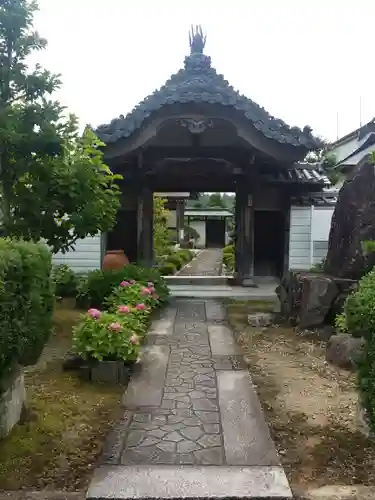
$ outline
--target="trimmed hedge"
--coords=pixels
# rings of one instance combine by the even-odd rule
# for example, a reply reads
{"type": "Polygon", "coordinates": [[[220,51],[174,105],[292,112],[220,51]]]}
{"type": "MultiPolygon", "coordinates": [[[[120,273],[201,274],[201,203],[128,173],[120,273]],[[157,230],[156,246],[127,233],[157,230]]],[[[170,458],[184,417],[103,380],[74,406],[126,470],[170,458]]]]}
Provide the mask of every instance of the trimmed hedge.
{"type": "Polygon", "coordinates": [[[174,275],[177,271],[177,269],[175,265],[171,262],[166,261],[161,264],[160,263],[159,270],[162,276],[167,276],[174,275]]]}
{"type": "Polygon", "coordinates": [[[0,380],[11,371],[15,364],[27,365],[35,363],[39,357],[52,329],[52,318],[54,302],[54,288],[51,276],[51,253],[44,244],[2,238],[0,242],[0,380]]]}
{"type": "Polygon", "coordinates": [[[179,270],[185,265],[192,260],[195,254],[188,249],[179,249],[164,258],[159,264],[158,268],[162,276],[171,275],[175,274],[179,270]]]}

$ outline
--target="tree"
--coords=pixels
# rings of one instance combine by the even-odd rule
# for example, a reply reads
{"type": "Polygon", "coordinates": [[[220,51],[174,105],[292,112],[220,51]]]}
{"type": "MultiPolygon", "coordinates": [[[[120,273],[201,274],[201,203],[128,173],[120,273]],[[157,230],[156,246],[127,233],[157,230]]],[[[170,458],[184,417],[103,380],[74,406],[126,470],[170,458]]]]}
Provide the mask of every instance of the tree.
{"type": "Polygon", "coordinates": [[[33,30],[33,16],[37,8],[36,2],[27,0],[1,0],[0,7],[0,197],[3,231],[6,235],[34,239],[44,238],[54,250],[68,250],[77,239],[110,229],[114,223],[119,204],[119,189],[115,182],[121,177],[112,174],[102,160],[101,143],[89,127],[79,137],[76,117],[71,115],[67,117],[59,103],[51,100],[51,94],[62,85],[59,78],[37,65],[31,72],[25,62],[32,53],[46,48],[46,41],[33,30]]]}
{"type": "Polygon", "coordinates": [[[226,208],[222,197],[220,193],[215,193],[211,194],[208,200],[208,207],[215,208],[226,208]]]}
{"type": "Polygon", "coordinates": [[[154,251],[155,257],[157,261],[168,252],[169,247],[171,242],[170,239],[170,235],[168,229],[168,220],[169,210],[165,209],[166,199],[154,196],[154,251]]]}
{"type": "Polygon", "coordinates": [[[335,185],[339,181],[340,177],[340,173],[335,167],[337,162],[335,154],[329,153],[328,147],[329,143],[324,139],[320,139],[323,146],[322,148],[316,151],[308,153],[305,159],[306,162],[311,163],[320,163],[327,176],[332,184],[335,185]]]}

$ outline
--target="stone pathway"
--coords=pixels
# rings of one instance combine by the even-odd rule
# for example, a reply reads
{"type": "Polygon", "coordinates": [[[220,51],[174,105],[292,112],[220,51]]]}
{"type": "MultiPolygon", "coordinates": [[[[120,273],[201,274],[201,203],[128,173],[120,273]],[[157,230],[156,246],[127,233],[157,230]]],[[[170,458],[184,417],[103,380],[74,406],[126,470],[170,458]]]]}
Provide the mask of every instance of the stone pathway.
{"type": "Polygon", "coordinates": [[[152,324],[139,371],[134,374],[123,399],[124,415],[108,437],[100,466],[95,472],[88,494],[90,499],[161,498],[292,498],[289,486],[279,460],[240,349],[230,329],[226,324],[224,309],[220,302],[212,300],[193,300],[175,299],[152,324]]]}
{"type": "Polygon", "coordinates": [[[203,249],[198,255],[198,256],[185,266],[178,274],[180,276],[216,276],[220,275],[221,271],[222,263],[222,249],[203,249]]]}

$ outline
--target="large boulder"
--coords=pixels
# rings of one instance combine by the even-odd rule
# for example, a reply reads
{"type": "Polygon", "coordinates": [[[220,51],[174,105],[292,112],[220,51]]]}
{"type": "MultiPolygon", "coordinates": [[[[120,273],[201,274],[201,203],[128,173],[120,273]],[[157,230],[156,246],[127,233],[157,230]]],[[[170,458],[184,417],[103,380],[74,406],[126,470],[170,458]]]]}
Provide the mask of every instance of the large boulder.
{"type": "Polygon", "coordinates": [[[329,242],[329,246],[324,269],[325,273],[333,276],[358,280],[375,265],[375,252],[368,255],[363,252],[362,243],[367,240],[375,240],[375,168],[370,156],[366,156],[354,169],[340,191],[332,220],[329,242]]]}
{"type": "Polygon", "coordinates": [[[276,290],[280,303],[280,310],[282,317],[286,318],[292,325],[297,325],[303,329],[316,328],[328,323],[332,323],[336,315],[342,311],[343,303],[346,297],[357,285],[356,281],[337,278],[319,273],[315,273],[303,271],[288,271],[283,277],[280,284],[276,290]]]}

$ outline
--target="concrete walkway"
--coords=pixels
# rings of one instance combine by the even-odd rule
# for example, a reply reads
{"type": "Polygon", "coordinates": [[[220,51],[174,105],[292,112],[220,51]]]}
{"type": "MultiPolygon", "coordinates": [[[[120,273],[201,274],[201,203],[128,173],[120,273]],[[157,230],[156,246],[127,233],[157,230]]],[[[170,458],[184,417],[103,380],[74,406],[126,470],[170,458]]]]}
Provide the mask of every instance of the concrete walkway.
{"type": "Polygon", "coordinates": [[[216,276],[220,275],[221,271],[222,263],[222,249],[204,249],[189,263],[177,274],[180,276],[216,276]]]}
{"type": "Polygon", "coordinates": [[[292,497],[286,477],[281,466],[243,357],[230,328],[226,325],[223,305],[215,300],[196,300],[176,299],[152,324],[140,369],[133,377],[123,398],[124,416],[108,437],[100,466],[96,469],[88,494],[90,499],[167,498],[251,498],[286,499],[292,497]]]}

